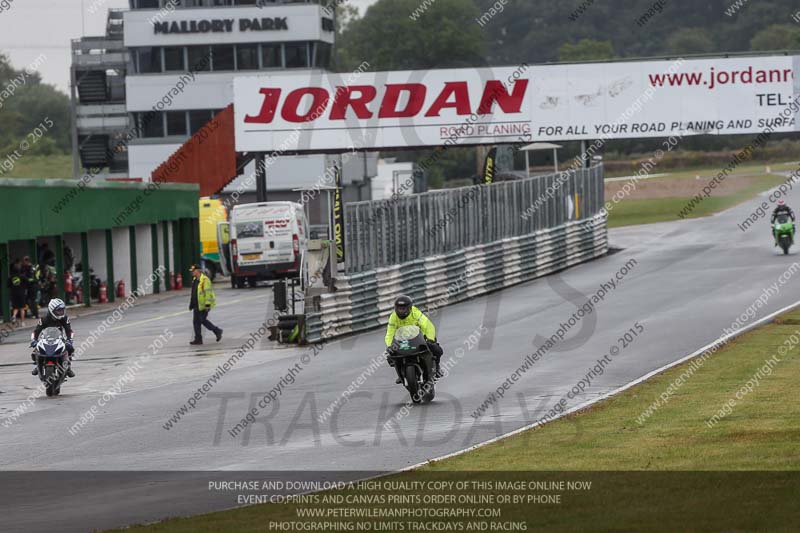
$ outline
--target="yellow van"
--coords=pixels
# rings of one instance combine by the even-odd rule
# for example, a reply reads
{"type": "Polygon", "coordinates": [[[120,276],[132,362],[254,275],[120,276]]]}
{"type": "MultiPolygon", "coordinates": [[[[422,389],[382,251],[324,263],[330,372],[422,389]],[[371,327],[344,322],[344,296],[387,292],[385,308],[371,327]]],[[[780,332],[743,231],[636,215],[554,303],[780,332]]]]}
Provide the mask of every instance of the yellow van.
{"type": "Polygon", "coordinates": [[[216,274],[224,271],[220,264],[221,259],[219,254],[217,228],[219,222],[227,222],[227,211],[222,201],[216,198],[204,197],[199,199],[199,218],[201,249],[201,256],[204,267],[212,280],[215,278],[216,274]]]}

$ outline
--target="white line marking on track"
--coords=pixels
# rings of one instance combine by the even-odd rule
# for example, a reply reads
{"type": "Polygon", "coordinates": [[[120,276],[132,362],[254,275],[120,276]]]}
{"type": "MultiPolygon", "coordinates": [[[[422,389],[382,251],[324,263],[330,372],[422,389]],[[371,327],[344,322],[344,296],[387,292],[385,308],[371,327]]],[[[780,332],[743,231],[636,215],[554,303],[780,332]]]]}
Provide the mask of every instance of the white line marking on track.
{"type": "MultiPolygon", "coordinates": [[[[178,312],[159,316],[148,319],[121,325],[108,330],[112,332],[122,329],[142,324],[186,314],[188,311],[180,311],[178,312]]],[[[263,295],[257,295],[259,296],[246,297],[217,305],[216,308],[224,307],[242,302],[257,299],[263,295]]]]}
{"type": "MultiPolygon", "coordinates": [[[[769,322],[777,316],[800,307],[800,300],[772,313],[732,334],[724,335],[696,351],[682,358],[667,364],[640,377],[616,389],[602,395],[595,399],[587,401],[568,410],[546,423],[548,423],[584,409],[606,399],[619,394],[643,382],[656,375],[690,360],[702,354],[717,344],[729,341],[761,325],[769,322]]],[[[406,472],[453,457],[465,454],[493,443],[545,424],[539,422],[538,421],[503,435],[498,436],[484,442],[476,444],[467,448],[419,463],[402,469],[396,472],[406,472]]]]}

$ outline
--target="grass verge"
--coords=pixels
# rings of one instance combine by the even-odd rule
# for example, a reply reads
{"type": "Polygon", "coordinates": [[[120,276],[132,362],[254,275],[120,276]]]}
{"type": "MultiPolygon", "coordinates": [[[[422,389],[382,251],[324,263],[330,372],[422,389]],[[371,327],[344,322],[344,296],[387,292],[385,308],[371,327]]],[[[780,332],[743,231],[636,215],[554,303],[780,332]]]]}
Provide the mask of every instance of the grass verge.
{"type": "MultiPolygon", "coordinates": [[[[680,211],[691,201],[693,195],[688,195],[684,197],[675,197],[644,199],[624,199],[614,206],[609,213],[609,227],[616,227],[678,220],[680,211]]],[[[786,181],[787,177],[771,175],[757,176],[758,181],[741,190],[729,195],[713,195],[706,198],[699,204],[695,208],[687,218],[695,218],[707,216],[720,212],[753,198],[760,193],[775,187],[786,181]]],[[[698,181],[698,192],[706,181],[698,181]]]]}
{"type": "Polygon", "coordinates": [[[57,178],[72,178],[73,169],[72,166],[72,156],[69,154],[59,154],[57,155],[28,155],[21,158],[16,162],[13,169],[2,175],[2,178],[27,178],[34,179],[57,178]]]}
{"type": "MultiPolygon", "coordinates": [[[[800,488],[800,414],[796,394],[800,363],[797,346],[800,341],[800,311],[794,311],[732,342],[707,358],[686,378],[690,363],[685,363],[579,413],[464,454],[386,479],[393,481],[461,480],[466,483],[530,480],[558,482],[581,480],[591,484],[591,489],[558,492],[563,498],[557,503],[498,503],[492,506],[502,511],[502,518],[476,519],[471,529],[465,520],[433,519],[423,523],[442,523],[440,531],[611,531],[792,531],[800,519],[800,510],[796,504],[800,488]],[[742,397],[737,396],[772,357],[778,362],[742,397]],[[733,398],[737,404],[710,428],[707,423],[733,398]],[[664,393],[673,390],[665,401],[664,393]]],[[[324,493],[331,502],[260,505],[125,529],[130,532],[245,532],[284,531],[287,523],[312,524],[306,531],[360,531],[321,524],[321,518],[298,518],[299,508],[338,509],[333,502],[338,496],[391,494],[391,490],[357,489],[324,493]]],[[[411,523],[374,519],[369,531],[418,531],[411,523]]],[[[473,493],[499,497],[496,484],[492,489],[474,488],[473,493]]],[[[397,507],[385,504],[349,505],[359,509],[397,507]]],[[[529,490],[523,497],[539,494],[529,490]]]]}

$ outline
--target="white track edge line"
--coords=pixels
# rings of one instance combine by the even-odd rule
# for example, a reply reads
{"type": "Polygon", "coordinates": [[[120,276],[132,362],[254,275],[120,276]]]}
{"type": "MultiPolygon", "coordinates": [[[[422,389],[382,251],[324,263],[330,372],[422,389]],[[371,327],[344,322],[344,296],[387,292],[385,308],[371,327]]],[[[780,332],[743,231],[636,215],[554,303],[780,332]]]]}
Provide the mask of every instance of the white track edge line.
{"type": "Polygon", "coordinates": [[[656,375],[697,357],[718,344],[723,345],[735,338],[773,320],[775,317],[800,307],[800,300],[799,300],[760,319],[733,333],[722,336],[712,342],[692,353],[652,371],[632,381],[594,399],[587,401],[572,408],[544,423],[538,421],[481,443],[476,444],[464,449],[424,461],[420,463],[400,469],[396,472],[405,472],[439,462],[443,460],[465,454],[488,445],[554,421],[584,409],[625,391],[647,380],[656,375]]]}

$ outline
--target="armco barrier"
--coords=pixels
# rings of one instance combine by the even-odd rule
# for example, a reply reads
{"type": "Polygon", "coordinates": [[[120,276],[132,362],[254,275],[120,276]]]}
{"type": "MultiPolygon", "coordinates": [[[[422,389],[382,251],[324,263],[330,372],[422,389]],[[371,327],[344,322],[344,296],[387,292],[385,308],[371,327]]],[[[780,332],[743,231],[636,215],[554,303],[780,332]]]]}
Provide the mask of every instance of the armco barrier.
{"type": "Polygon", "coordinates": [[[549,274],[603,255],[608,251],[606,215],[601,215],[519,237],[511,238],[450,253],[409,262],[391,267],[384,268],[337,279],[337,292],[319,296],[314,311],[308,311],[306,319],[306,338],[308,342],[316,342],[350,333],[368,330],[386,324],[397,294],[407,294],[413,297],[416,306],[429,312],[442,306],[462,301],[549,274]]]}

